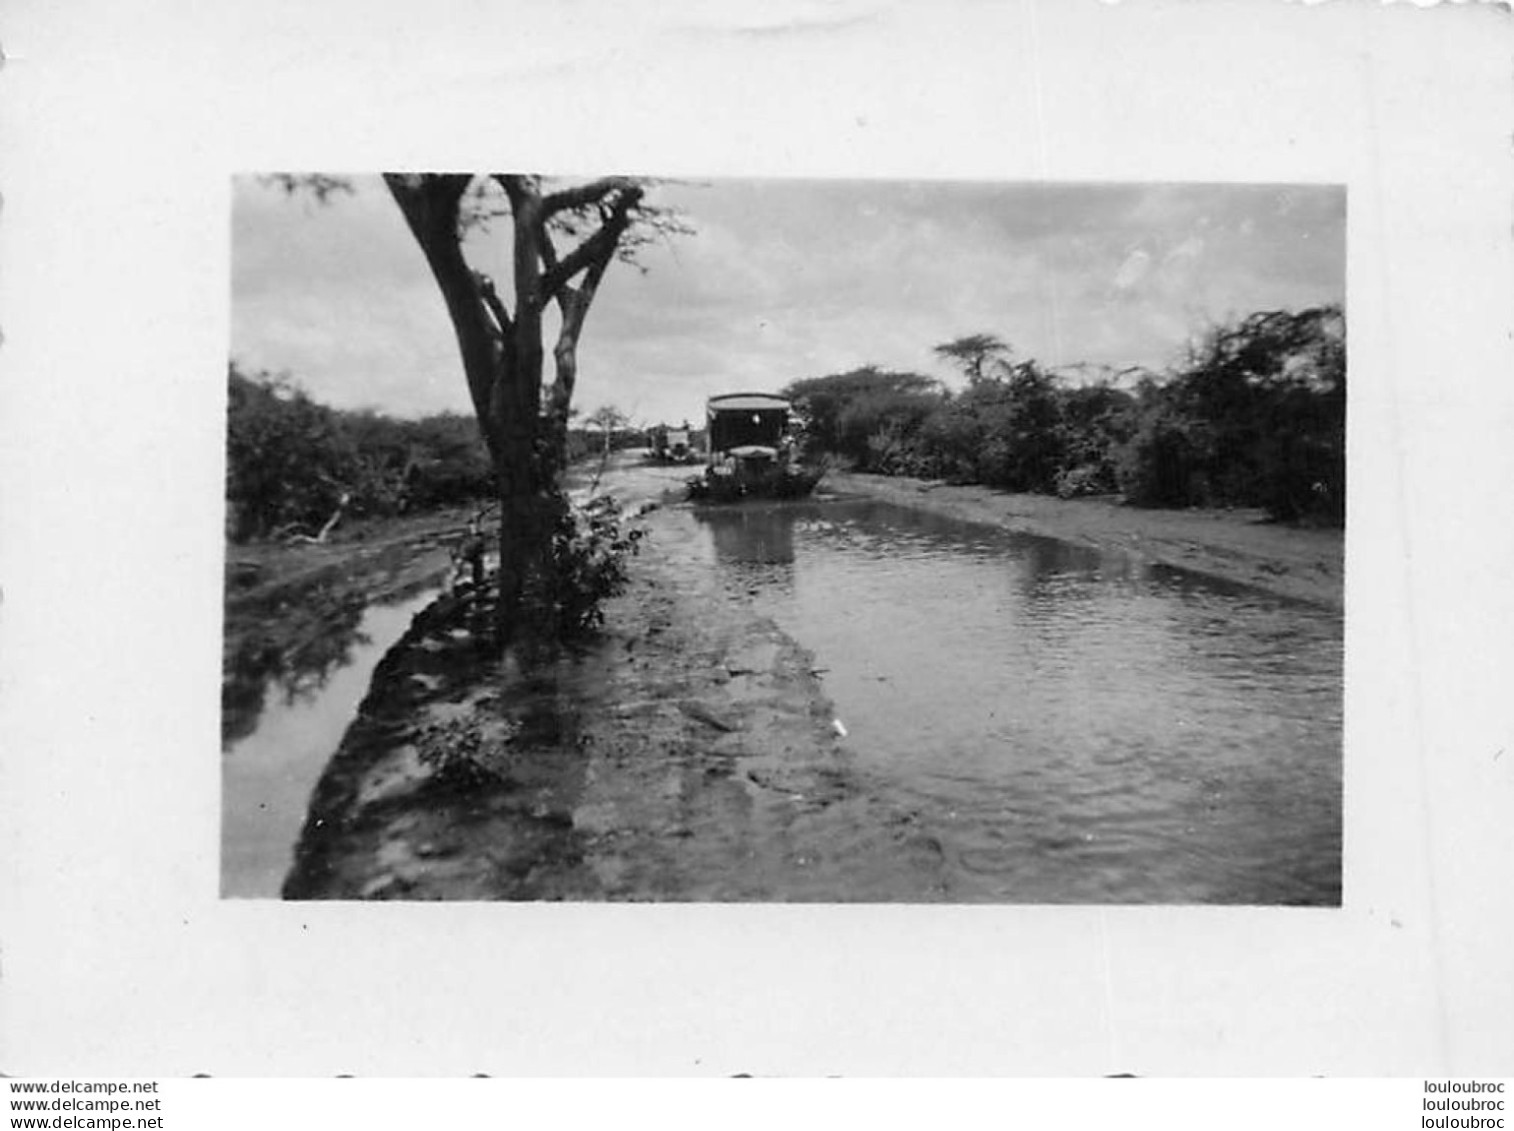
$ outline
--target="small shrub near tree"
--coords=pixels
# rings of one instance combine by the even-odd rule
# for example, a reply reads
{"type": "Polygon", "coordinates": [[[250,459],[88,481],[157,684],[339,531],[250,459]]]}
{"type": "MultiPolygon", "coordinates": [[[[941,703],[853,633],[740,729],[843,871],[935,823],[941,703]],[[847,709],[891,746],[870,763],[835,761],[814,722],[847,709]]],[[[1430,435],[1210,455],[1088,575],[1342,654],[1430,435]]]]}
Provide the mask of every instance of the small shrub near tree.
{"type": "Polygon", "coordinates": [[[555,568],[545,575],[551,582],[531,592],[526,603],[527,614],[543,619],[544,639],[572,638],[602,626],[604,602],[624,591],[629,578],[629,559],[637,553],[645,531],[638,528],[627,528],[614,497],[601,494],[580,507],[565,509],[554,532],[552,547],[555,568]]]}

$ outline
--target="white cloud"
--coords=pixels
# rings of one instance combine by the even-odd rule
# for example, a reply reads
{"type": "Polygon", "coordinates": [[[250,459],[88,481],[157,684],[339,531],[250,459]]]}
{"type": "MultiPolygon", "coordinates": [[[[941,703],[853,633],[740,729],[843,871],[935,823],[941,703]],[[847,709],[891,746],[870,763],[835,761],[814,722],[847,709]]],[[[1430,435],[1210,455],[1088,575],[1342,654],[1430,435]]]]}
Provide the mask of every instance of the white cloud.
{"type": "Polygon", "coordinates": [[[1128,291],[1132,289],[1145,278],[1151,263],[1151,255],[1143,249],[1136,249],[1130,253],[1122,263],[1113,280],[1113,286],[1118,291],[1128,291]]]}

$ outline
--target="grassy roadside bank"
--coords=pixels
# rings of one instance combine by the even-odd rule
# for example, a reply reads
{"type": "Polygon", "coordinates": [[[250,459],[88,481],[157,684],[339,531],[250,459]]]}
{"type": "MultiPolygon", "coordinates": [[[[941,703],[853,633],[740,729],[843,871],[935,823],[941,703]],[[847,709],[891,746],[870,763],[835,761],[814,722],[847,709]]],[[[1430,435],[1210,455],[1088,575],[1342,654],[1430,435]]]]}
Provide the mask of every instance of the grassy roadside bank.
{"type": "Polygon", "coordinates": [[[1062,499],[1046,495],[1012,494],[977,485],[953,486],[941,482],[832,471],[822,485],[830,491],[867,496],[910,508],[927,510],[967,521],[1124,552],[1140,560],[1174,566],[1335,609],[1343,608],[1343,531],[1292,527],[1267,521],[1258,510],[1161,510],[1130,507],[1105,499],[1062,499]]]}

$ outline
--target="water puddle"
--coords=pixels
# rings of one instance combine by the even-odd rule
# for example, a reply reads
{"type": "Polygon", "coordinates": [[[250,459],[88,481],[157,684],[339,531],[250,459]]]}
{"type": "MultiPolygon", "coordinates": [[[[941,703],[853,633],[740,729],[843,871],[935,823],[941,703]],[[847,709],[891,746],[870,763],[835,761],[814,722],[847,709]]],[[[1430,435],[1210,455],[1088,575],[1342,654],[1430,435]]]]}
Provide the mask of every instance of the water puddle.
{"type": "Polygon", "coordinates": [[[700,510],[704,555],[732,599],[750,602],[810,650],[848,734],[846,742],[869,789],[942,846],[952,898],[965,901],[1337,904],[1340,898],[1342,620],[1335,612],[1057,540],[1012,534],[871,501],[834,501],[700,510]]]}
{"type": "Polygon", "coordinates": [[[316,664],[282,673],[256,688],[262,706],[222,752],[222,895],[228,897],[276,898],[289,865],[313,787],[367,692],[373,669],[409,626],[413,616],[433,600],[439,589],[430,586],[393,603],[373,605],[329,635],[316,664]]]}

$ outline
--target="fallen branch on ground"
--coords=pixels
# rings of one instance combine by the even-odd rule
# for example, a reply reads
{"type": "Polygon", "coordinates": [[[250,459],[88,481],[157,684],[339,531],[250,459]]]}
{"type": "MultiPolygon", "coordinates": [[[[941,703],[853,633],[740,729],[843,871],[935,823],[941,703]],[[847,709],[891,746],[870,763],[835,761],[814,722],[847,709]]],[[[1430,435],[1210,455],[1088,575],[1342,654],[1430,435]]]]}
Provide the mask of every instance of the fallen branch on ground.
{"type": "Polygon", "coordinates": [[[286,544],[313,544],[324,545],[333,529],[337,526],[351,498],[350,492],[343,492],[335,510],[317,534],[313,536],[301,533],[292,534],[285,537],[286,544]]]}

